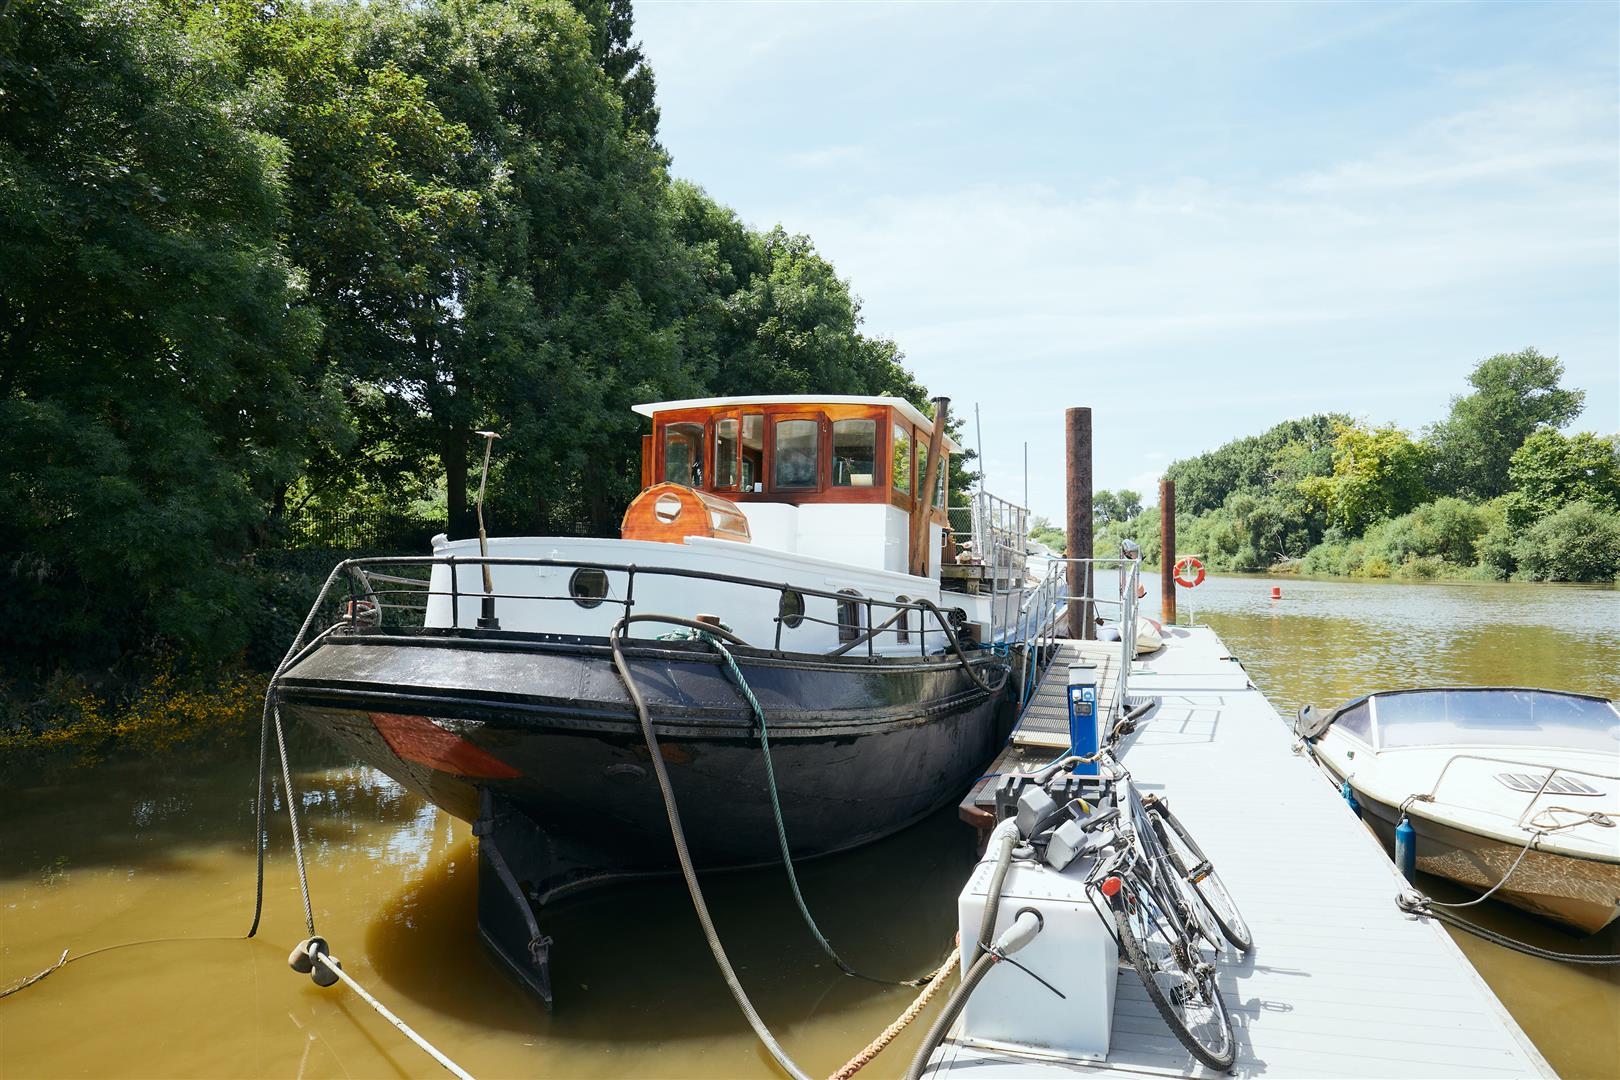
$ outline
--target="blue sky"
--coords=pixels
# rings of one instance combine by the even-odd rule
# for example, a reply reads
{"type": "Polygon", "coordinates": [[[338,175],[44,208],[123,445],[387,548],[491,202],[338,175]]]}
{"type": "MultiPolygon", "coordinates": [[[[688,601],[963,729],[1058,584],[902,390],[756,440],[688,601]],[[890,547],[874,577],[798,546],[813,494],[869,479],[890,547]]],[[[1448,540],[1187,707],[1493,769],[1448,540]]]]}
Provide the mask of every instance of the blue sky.
{"type": "Polygon", "coordinates": [[[1063,407],[1093,407],[1097,486],[1133,486],[1149,497],[1164,464],[1290,417],[1334,409],[1416,430],[1442,416],[1478,358],[1531,345],[1560,357],[1589,400],[1578,429],[1620,429],[1620,5],[1593,4],[1085,5],[641,3],[635,26],[658,81],[662,136],[677,175],[695,181],[753,225],[809,233],[863,300],[867,331],[895,338],[920,378],[968,417],[980,405],[989,488],[1018,499],[1028,440],[1030,501],[1038,513],[1061,514],[1063,407]]]}

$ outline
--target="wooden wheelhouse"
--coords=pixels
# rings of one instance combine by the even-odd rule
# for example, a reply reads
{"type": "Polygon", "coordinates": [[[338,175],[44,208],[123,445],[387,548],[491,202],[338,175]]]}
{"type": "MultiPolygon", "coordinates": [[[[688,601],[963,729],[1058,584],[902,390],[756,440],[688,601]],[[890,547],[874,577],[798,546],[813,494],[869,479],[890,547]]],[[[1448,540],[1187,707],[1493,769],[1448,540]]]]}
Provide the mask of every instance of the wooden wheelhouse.
{"type": "MultiPolygon", "coordinates": [[[[940,456],[931,506],[920,505],[918,491],[926,474],[934,423],[908,402],[892,397],[795,396],[696,399],[639,405],[634,410],[652,420],[652,433],[643,437],[642,487],[678,485],[735,503],[753,527],[754,543],[787,543],[783,528],[771,526],[786,519],[769,504],[806,511],[794,523],[819,536],[845,522],[855,534],[870,526],[871,515],[828,515],[813,508],[891,508],[904,520],[924,519],[922,546],[937,550],[933,540],[945,531],[949,455],[961,448],[942,434],[938,442],[940,456]]],[[[889,568],[929,574],[939,558],[907,538],[897,564],[892,552],[884,559],[889,568]]],[[[654,538],[650,533],[642,537],[633,506],[626,516],[625,538],[654,538]]],[[[885,527],[892,535],[894,515],[884,514],[885,527]]],[[[803,544],[795,538],[790,549],[803,550],[803,544]]]]}

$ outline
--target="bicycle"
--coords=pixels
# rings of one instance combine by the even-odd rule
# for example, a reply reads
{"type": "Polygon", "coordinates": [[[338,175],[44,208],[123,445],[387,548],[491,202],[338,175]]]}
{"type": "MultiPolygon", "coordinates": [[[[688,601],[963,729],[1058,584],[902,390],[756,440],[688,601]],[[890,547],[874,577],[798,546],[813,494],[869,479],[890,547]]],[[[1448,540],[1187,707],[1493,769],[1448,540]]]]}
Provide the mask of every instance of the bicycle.
{"type": "Polygon", "coordinates": [[[1143,983],[1150,999],[1182,1045],[1207,1067],[1229,1070],[1236,1057],[1235,1035],[1228,1008],[1219,987],[1215,962],[1225,941],[1245,953],[1252,947],[1252,934],[1206,854],[1160,795],[1141,796],[1109,744],[1094,755],[1062,757],[1032,774],[1016,774],[998,796],[998,813],[1014,811],[1014,795],[1029,783],[1048,793],[1043,801],[1017,797],[1017,812],[1031,814],[1024,835],[1048,863],[1058,870],[1082,854],[1096,857],[1086,880],[1087,892],[1143,983]],[[1103,775],[1090,781],[1062,775],[1072,764],[1099,763],[1103,775]],[[1065,822],[1072,818],[1079,826],[1078,837],[1065,822]]]}
{"type": "Polygon", "coordinates": [[[1147,813],[1126,779],[1112,815],[1118,814],[1122,805],[1128,817],[1121,819],[1111,838],[1092,847],[1098,854],[1112,848],[1112,857],[1099,861],[1087,880],[1088,891],[1100,895],[1110,911],[1120,948],[1141,980],[1150,1000],[1182,1045],[1200,1062],[1221,1072],[1231,1068],[1237,1054],[1234,1031],[1212,958],[1219,950],[1222,935],[1191,885],[1179,872],[1169,872],[1168,856],[1155,851],[1157,841],[1147,813]]]}

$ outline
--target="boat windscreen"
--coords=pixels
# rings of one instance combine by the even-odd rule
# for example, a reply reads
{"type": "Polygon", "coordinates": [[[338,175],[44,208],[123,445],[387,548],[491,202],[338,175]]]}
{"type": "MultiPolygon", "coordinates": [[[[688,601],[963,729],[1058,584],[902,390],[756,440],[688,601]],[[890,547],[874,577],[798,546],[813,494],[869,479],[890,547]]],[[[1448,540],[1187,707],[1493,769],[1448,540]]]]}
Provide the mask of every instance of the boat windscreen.
{"type": "Polygon", "coordinates": [[[1378,748],[1383,749],[1444,745],[1528,745],[1610,753],[1620,752],[1620,715],[1610,703],[1601,700],[1528,689],[1461,689],[1411,692],[1375,696],[1378,748]]]}

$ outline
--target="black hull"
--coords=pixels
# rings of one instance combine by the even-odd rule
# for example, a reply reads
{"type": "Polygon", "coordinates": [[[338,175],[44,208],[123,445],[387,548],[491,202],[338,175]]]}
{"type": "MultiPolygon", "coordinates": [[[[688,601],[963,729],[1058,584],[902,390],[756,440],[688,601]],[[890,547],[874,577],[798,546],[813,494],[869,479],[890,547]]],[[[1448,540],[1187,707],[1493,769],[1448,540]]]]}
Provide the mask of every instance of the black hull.
{"type": "MultiPolygon", "coordinates": [[[[481,789],[531,820],[545,838],[545,893],[605,875],[669,870],[676,865],[669,827],[639,725],[604,641],[482,632],[359,632],[329,638],[282,677],[278,692],[283,711],[325,731],[358,757],[459,818],[478,820],[481,789]],[[477,749],[464,753],[437,744],[459,739],[477,749]],[[429,745],[417,738],[428,720],[429,745]]],[[[778,792],[793,854],[806,857],[864,844],[892,833],[956,798],[989,762],[1005,733],[1004,697],[979,689],[954,657],[816,659],[736,648],[737,663],[766,713],[778,792]]],[[[780,856],[758,733],[752,714],[709,645],[680,641],[628,644],[626,656],[653,717],[695,861],[704,868],[731,868],[777,861],[780,856]]],[[[988,654],[973,658],[974,669],[994,686],[1002,661],[988,654]]]]}

